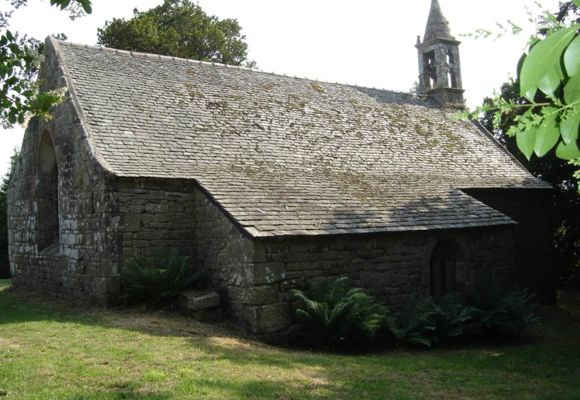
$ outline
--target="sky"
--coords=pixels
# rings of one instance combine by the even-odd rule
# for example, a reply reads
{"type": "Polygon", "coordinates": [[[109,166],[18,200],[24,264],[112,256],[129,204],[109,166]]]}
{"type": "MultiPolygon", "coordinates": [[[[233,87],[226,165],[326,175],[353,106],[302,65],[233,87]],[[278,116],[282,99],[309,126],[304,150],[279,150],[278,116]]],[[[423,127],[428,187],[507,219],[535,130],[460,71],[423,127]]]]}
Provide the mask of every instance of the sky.
{"type": "MultiPolygon", "coordinates": [[[[257,68],[264,71],[331,82],[336,82],[408,92],[417,80],[418,70],[417,52],[414,46],[418,35],[423,35],[431,0],[380,1],[374,0],[199,0],[198,4],[209,14],[224,18],[236,18],[241,25],[249,48],[248,58],[257,63],[257,68]]],[[[449,21],[452,34],[462,42],[460,48],[463,83],[467,105],[473,107],[479,104],[511,76],[515,76],[516,65],[534,28],[528,20],[530,14],[537,17],[541,9],[530,0],[439,0],[443,12],[449,21]],[[496,32],[501,31],[495,23],[505,23],[509,19],[525,29],[520,35],[507,34],[498,39],[476,39],[465,35],[472,33],[481,28],[496,32]]],[[[163,0],[93,0],[93,14],[71,21],[68,14],[50,6],[48,0],[28,0],[28,5],[17,10],[10,21],[9,29],[40,39],[50,34],[65,33],[71,42],[92,45],[97,43],[97,29],[113,18],[130,18],[134,8],[144,11],[159,4],[163,0]]],[[[6,173],[15,148],[20,146],[25,128],[18,126],[11,130],[0,129],[0,177],[6,173]]],[[[540,7],[553,11],[557,10],[558,0],[539,0],[540,7]]],[[[4,8],[9,0],[0,0],[0,9],[4,8]]]]}

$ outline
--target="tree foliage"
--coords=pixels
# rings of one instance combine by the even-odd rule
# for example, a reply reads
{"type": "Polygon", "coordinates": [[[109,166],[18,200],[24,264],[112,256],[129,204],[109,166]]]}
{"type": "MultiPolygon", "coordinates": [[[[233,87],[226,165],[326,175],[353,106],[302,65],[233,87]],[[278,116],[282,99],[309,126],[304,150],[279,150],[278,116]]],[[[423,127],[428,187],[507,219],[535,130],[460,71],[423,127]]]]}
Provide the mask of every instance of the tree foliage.
{"type": "MultiPolygon", "coordinates": [[[[526,53],[522,55],[518,68],[518,77],[517,82],[519,91],[517,99],[506,98],[498,95],[490,99],[481,107],[471,113],[471,117],[477,117],[483,112],[494,112],[493,124],[496,129],[500,127],[503,117],[513,115],[513,123],[507,127],[506,135],[515,137],[517,146],[526,159],[530,160],[534,154],[538,157],[543,157],[553,151],[558,158],[569,161],[576,167],[580,166],[580,155],[578,130],[580,125],[580,37],[578,33],[580,26],[577,15],[577,10],[580,0],[571,2],[561,3],[559,11],[555,14],[546,13],[541,19],[537,34],[531,38],[529,47],[526,53]]],[[[580,169],[576,168],[576,178],[580,180],[580,169]]]]}
{"type": "Polygon", "coordinates": [[[240,65],[247,61],[247,45],[244,41],[245,36],[240,33],[241,28],[236,19],[225,19],[221,20],[214,16],[208,16],[200,7],[189,0],[165,0],[163,4],[148,11],[142,12],[135,9],[133,18],[128,20],[115,18],[98,31],[98,43],[113,48],[179,57],[235,65],[240,65]]]}
{"type": "MultiPolygon", "coordinates": [[[[10,4],[14,7],[10,10],[0,13],[0,70],[0,123],[5,129],[16,123],[24,123],[26,116],[32,114],[46,117],[51,107],[63,98],[59,93],[38,91],[39,86],[35,81],[41,57],[42,45],[38,40],[22,37],[8,29],[10,18],[14,10],[27,4],[26,0],[12,0],[10,4]]],[[[51,5],[57,6],[63,9],[68,9],[71,13],[71,17],[79,16],[82,12],[91,13],[91,2],[87,0],[50,0],[51,5]]]]}

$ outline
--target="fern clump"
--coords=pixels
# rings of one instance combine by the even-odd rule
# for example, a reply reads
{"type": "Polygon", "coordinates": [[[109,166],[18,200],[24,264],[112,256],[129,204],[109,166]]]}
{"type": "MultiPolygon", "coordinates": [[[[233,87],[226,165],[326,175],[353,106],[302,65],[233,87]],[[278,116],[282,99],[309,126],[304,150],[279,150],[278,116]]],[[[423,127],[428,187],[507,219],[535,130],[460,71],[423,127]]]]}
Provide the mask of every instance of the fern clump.
{"type": "Polygon", "coordinates": [[[437,302],[430,298],[421,299],[417,302],[406,320],[406,323],[401,331],[400,339],[408,344],[432,347],[440,344],[444,341],[449,339],[462,337],[469,333],[470,329],[470,324],[474,317],[476,310],[472,307],[462,304],[456,296],[446,296],[442,300],[437,302]]]}
{"type": "Polygon", "coordinates": [[[173,251],[166,257],[134,257],[128,258],[122,270],[121,277],[124,293],[123,297],[131,304],[140,304],[144,303],[150,306],[164,307],[172,305],[177,302],[179,296],[183,291],[194,288],[200,288],[205,282],[205,272],[190,264],[190,258],[173,251]]]}
{"type": "Polygon", "coordinates": [[[464,297],[456,295],[449,295],[437,300],[429,298],[419,300],[408,315],[400,332],[399,339],[408,344],[432,347],[456,340],[478,336],[488,337],[501,335],[515,337],[521,336],[538,321],[535,312],[536,305],[532,301],[533,297],[525,290],[506,293],[501,293],[493,291],[484,292],[464,297]]]}
{"type": "Polygon", "coordinates": [[[293,290],[294,295],[303,305],[296,310],[301,320],[302,334],[303,339],[310,343],[323,346],[349,346],[360,347],[372,343],[380,337],[394,337],[390,329],[393,325],[393,320],[387,308],[375,302],[373,298],[365,293],[359,288],[350,288],[346,282],[346,278],[339,278],[335,280],[317,285],[311,285],[307,291],[293,290]]]}
{"type": "Polygon", "coordinates": [[[423,346],[429,348],[469,338],[480,337],[496,338],[503,336],[518,337],[524,335],[537,321],[535,310],[536,306],[532,301],[533,297],[525,290],[504,293],[489,291],[463,296],[456,294],[451,294],[439,299],[423,298],[417,301],[406,316],[395,318],[386,307],[377,303],[360,288],[352,288],[347,285],[346,278],[340,278],[335,280],[316,285],[311,285],[307,291],[294,290],[293,295],[302,302],[296,313],[301,318],[302,338],[308,343],[325,347],[351,347],[390,346],[403,344],[423,346]]]}
{"type": "Polygon", "coordinates": [[[478,312],[477,317],[474,323],[474,330],[477,332],[484,332],[512,336],[521,336],[527,332],[530,328],[538,322],[537,313],[536,315],[537,304],[533,302],[534,296],[527,290],[519,290],[517,291],[503,293],[495,291],[490,291],[472,294],[467,300],[478,312]]]}

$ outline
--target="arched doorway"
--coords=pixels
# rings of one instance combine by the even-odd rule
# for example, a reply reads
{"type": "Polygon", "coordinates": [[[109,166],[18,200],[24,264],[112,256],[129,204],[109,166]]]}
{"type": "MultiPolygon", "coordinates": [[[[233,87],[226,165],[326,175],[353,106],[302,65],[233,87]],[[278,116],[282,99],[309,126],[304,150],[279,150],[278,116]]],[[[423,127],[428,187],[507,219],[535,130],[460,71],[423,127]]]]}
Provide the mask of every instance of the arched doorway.
{"type": "Polygon", "coordinates": [[[435,298],[441,298],[447,294],[455,292],[457,288],[457,269],[458,259],[460,255],[457,244],[450,240],[440,240],[432,250],[429,262],[430,274],[430,295],[435,298]]]}
{"type": "Polygon", "coordinates": [[[48,132],[44,132],[41,138],[39,150],[38,166],[37,197],[38,206],[37,211],[37,239],[38,251],[42,251],[54,245],[58,244],[59,232],[58,203],[58,167],[53,143],[48,132]]]}

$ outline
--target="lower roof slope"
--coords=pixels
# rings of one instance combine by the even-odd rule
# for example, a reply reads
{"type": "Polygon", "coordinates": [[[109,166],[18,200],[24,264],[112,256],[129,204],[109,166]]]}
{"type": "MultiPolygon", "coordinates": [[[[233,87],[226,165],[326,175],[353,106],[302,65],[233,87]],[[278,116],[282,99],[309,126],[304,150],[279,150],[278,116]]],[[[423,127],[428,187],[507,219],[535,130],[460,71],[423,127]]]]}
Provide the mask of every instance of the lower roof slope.
{"type": "Polygon", "coordinates": [[[468,196],[457,189],[477,187],[548,187],[545,183],[532,177],[486,134],[472,123],[453,120],[449,114],[407,94],[280,76],[246,69],[173,58],[74,45],[50,39],[65,72],[69,87],[97,156],[103,166],[118,176],[194,179],[248,232],[255,236],[369,232],[464,227],[514,223],[509,218],[468,196]]]}

